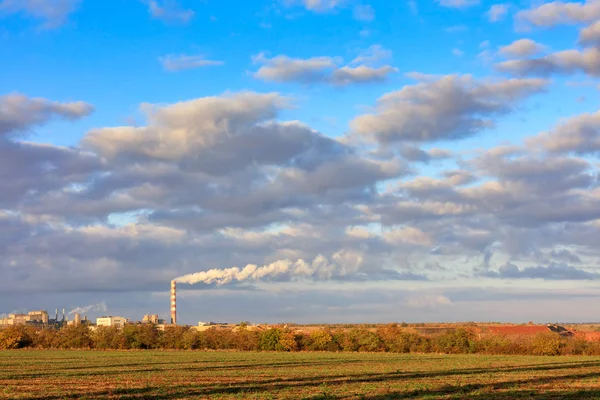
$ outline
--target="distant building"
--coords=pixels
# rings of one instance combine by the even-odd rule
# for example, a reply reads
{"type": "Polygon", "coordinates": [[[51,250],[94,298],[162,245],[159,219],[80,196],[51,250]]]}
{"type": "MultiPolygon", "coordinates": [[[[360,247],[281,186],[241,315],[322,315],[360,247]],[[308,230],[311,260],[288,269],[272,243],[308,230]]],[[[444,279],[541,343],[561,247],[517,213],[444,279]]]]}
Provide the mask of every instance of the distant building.
{"type": "Polygon", "coordinates": [[[82,324],[87,325],[88,323],[87,315],[86,317],[85,315],[83,319],[82,319],[79,313],[75,313],[74,318],[73,320],[67,322],[67,325],[73,325],[77,326],[82,324]]]}
{"type": "Polygon", "coordinates": [[[100,326],[111,327],[123,328],[124,326],[128,321],[127,319],[123,317],[105,316],[96,319],[96,325],[100,327],[100,326]]]}
{"type": "Polygon", "coordinates": [[[47,311],[43,310],[38,310],[40,311],[31,311],[28,313],[29,321],[31,322],[35,322],[39,323],[48,324],[49,320],[49,316],[47,311]]]}
{"type": "Polygon", "coordinates": [[[24,325],[27,324],[48,324],[49,320],[48,313],[44,309],[39,311],[32,311],[27,314],[10,314],[0,319],[0,326],[24,325]]]}
{"type": "Polygon", "coordinates": [[[156,314],[148,314],[144,316],[142,320],[142,323],[159,324],[159,316],[156,314]]]}

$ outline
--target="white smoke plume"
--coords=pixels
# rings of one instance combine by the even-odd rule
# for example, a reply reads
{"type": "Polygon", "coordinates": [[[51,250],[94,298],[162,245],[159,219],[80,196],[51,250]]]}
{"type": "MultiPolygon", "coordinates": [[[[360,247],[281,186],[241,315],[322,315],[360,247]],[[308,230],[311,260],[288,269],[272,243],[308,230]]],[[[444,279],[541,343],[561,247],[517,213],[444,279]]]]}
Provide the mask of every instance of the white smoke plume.
{"type": "Polygon", "coordinates": [[[276,278],[284,280],[302,279],[327,280],[337,276],[345,276],[356,272],[364,262],[361,253],[349,250],[343,250],[333,254],[331,263],[326,257],[319,255],[311,263],[301,259],[295,261],[287,260],[279,260],[267,265],[259,266],[250,263],[243,268],[235,267],[224,269],[213,269],[178,277],[174,281],[190,284],[201,283],[222,285],[233,282],[268,280],[276,278]]]}
{"type": "Polygon", "coordinates": [[[79,307],[75,308],[68,313],[68,315],[71,315],[77,313],[81,314],[92,311],[97,312],[106,312],[107,310],[107,306],[105,301],[102,302],[97,304],[84,306],[85,307],[79,307]]]}

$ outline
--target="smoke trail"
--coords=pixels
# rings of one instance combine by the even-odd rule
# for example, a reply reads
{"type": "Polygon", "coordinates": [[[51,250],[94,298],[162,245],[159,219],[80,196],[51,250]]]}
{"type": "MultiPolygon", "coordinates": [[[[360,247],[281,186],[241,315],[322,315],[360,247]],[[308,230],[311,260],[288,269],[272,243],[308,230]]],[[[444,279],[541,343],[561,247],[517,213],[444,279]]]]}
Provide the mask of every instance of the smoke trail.
{"type": "Polygon", "coordinates": [[[295,261],[287,260],[281,260],[262,266],[250,264],[241,269],[237,267],[222,269],[214,269],[182,276],[174,280],[180,283],[194,284],[200,282],[221,285],[236,281],[240,282],[248,280],[266,280],[277,278],[291,280],[301,278],[317,280],[327,280],[337,276],[344,276],[356,272],[364,261],[360,253],[349,250],[343,250],[334,254],[330,263],[326,257],[319,255],[311,263],[301,259],[295,261]]]}
{"type": "Polygon", "coordinates": [[[67,314],[70,315],[77,313],[83,314],[84,313],[92,311],[101,312],[106,312],[107,310],[107,306],[105,301],[102,302],[94,305],[89,305],[82,307],[78,307],[72,310],[67,314]]]}

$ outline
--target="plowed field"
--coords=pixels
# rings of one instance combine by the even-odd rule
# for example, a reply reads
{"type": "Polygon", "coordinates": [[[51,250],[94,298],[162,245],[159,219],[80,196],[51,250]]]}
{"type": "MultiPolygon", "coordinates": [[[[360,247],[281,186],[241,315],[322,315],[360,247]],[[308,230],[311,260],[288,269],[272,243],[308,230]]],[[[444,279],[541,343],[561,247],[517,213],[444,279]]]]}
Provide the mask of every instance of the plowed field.
{"type": "Polygon", "coordinates": [[[107,398],[130,399],[152,398],[165,399],[189,399],[193,398],[238,399],[433,399],[453,398],[460,399],[600,399],[600,358],[583,357],[472,356],[374,354],[350,353],[276,353],[142,351],[138,352],[96,351],[0,351],[0,398],[17,399],[103,399],[107,398]]]}

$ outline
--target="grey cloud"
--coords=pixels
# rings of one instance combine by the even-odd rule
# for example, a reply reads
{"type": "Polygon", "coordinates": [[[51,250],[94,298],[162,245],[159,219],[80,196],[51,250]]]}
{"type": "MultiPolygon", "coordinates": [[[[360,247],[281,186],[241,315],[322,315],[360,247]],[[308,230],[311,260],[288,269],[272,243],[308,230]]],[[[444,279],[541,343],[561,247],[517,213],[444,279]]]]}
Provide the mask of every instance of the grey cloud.
{"type": "Polygon", "coordinates": [[[428,151],[423,150],[417,147],[406,144],[400,147],[399,153],[402,157],[408,161],[417,162],[429,163],[433,160],[447,159],[452,157],[452,153],[448,151],[441,149],[434,148],[428,151]]]}
{"type": "Polygon", "coordinates": [[[87,134],[82,142],[84,147],[92,149],[104,157],[111,159],[121,156],[128,157],[132,156],[167,160],[176,160],[186,155],[192,156],[197,151],[214,145],[228,135],[234,135],[248,126],[274,117],[279,109],[285,106],[286,100],[275,93],[266,94],[241,93],[219,97],[208,97],[174,104],[166,107],[154,106],[146,104],[141,107],[146,114],[149,121],[149,126],[139,128],[127,126],[123,127],[96,129],[87,134]],[[169,135],[176,130],[181,132],[177,135],[169,135]]]}
{"type": "Polygon", "coordinates": [[[162,20],[166,22],[172,22],[187,23],[195,16],[195,12],[190,9],[182,9],[176,0],[146,0],[146,1],[150,15],[154,18],[162,20]]]}
{"type": "Polygon", "coordinates": [[[311,210],[318,205],[371,201],[376,195],[375,183],[407,174],[408,168],[403,162],[372,159],[358,154],[355,149],[323,135],[298,122],[275,122],[266,120],[276,116],[279,108],[286,105],[285,100],[276,94],[263,95],[243,93],[220,97],[199,99],[161,107],[147,107],[149,124],[143,127],[104,128],[92,131],[83,139],[83,145],[108,161],[117,170],[96,179],[82,190],[74,193],[54,193],[38,202],[26,204],[28,212],[40,213],[49,207],[56,212],[67,204],[71,215],[94,215],[100,217],[112,208],[121,212],[143,209],[154,210],[153,217],[192,214],[208,218],[204,228],[220,221],[237,227],[276,222],[272,218],[285,218],[285,214],[277,213],[277,209],[298,208],[311,210]],[[178,209],[174,215],[167,209],[178,209]]]}
{"type": "Polygon", "coordinates": [[[538,266],[526,267],[521,269],[514,264],[508,263],[499,268],[498,272],[490,271],[483,275],[491,278],[514,279],[533,279],[556,280],[593,280],[598,279],[600,275],[575,268],[565,264],[551,264],[547,266],[538,266]]]}
{"type": "Polygon", "coordinates": [[[535,6],[528,10],[519,11],[516,15],[516,19],[519,24],[547,27],[564,24],[576,24],[588,22],[596,20],[600,18],[600,3],[594,0],[586,0],[582,3],[578,2],[569,2],[555,1],[535,6]]]}
{"type": "MultiPolygon", "coordinates": [[[[486,271],[499,279],[586,279],[598,259],[597,238],[600,233],[600,200],[596,165],[584,159],[539,151],[535,148],[507,146],[481,151],[472,156],[406,143],[387,151],[368,153],[372,148],[330,138],[297,121],[277,121],[281,109],[287,107],[290,101],[277,94],[237,93],[186,101],[168,105],[142,105],[148,121],[138,127],[97,128],[88,133],[78,149],[2,140],[0,144],[0,210],[0,248],[1,292],[21,290],[39,293],[43,291],[144,292],[168,290],[166,283],[175,276],[205,269],[268,263],[281,259],[313,259],[318,253],[330,257],[333,249],[353,249],[366,261],[363,269],[335,280],[346,285],[366,285],[374,281],[436,281],[476,278],[486,271]],[[424,176],[404,160],[424,162],[447,157],[457,158],[443,163],[435,178],[424,176]],[[496,272],[505,259],[530,267],[496,272]],[[473,271],[486,258],[488,268],[473,271]],[[577,264],[577,272],[560,263],[577,264]]],[[[456,79],[477,106],[477,119],[509,111],[517,100],[545,86],[543,80],[510,80],[487,82],[456,79]]],[[[413,93],[413,102],[429,101],[439,77],[422,77],[421,90],[413,93]]],[[[412,302],[427,305],[437,294],[412,302]]],[[[253,288],[253,300],[266,288],[253,288]]],[[[443,296],[455,306],[452,296],[444,292],[443,296]]],[[[463,120],[472,115],[462,111],[463,120]]]]}
{"type": "Polygon", "coordinates": [[[77,183],[83,183],[89,179],[90,174],[102,170],[102,165],[99,159],[93,155],[84,153],[78,150],[49,145],[4,141],[0,140],[0,208],[5,207],[10,209],[12,205],[22,201],[35,199],[49,191],[66,188],[77,183]]]}
{"type": "Polygon", "coordinates": [[[508,45],[500,48],[500,53],[510,57],[526,57],[534,55],[544,50],[545,46],[542,45],[530,39],[519,39],[508,45]]]}
{"type": "Polygon", "coordinates": [[[316,57],[305,59],[296,59],[281,55],[271,58],[262,53],[253,57],[253,62],[262,65],[253,75],[256,79],[278,82],[294,82],[307,84],[316,83],[322,83],[338,85],[345,85],[363,83],[369,83],[385,81],[390,74],[397,72],[397,69],[388,65],[384,65],[377,67],[372,65],[390,56],[389,52],[380,46],[372,46],[368,51],[363,53],[348,65],[340,67],[341,59],[329,57],[316,57]]]}
{"type": "Polygon", "coordinates": [[[224,64],[224,61],[209,60],[205,58],[201,55],[187,55],[183,54],[177,55],[171,54],[166,56],[159,58],[159,60],[165,70],[170,71],[179,71],[199,68],[209,66],[219,66],[224,64]]]}
{"type": "Polygon", "coordinates": [[[540,147],[552,153],[568,153],[572,152],[581,155],[591,155],[600,153],[600,112],[581,114],[565,121],[549,132],[542,133],[527,140],[527,144],[532,147],[540,147]]]}
{"type": "Polygon", "coordinates": [[[405,87],[399,91],[388,93],[378,100],[377,112],[356,117],[351,123],[352,130],[362,136],[373,137],[379,142],[385,144],[404,141],[425,142],[444,140],[456,140],[472,136],[494,124],[493,117],[510,112],[519,101],[545,89],[547,82],[540,79],[514,79],[491,82],[482,82],[474,80],[471,76],[448,75],[435,80],[427,79],[415,85],[405,87]]]}
{"type": "Polygon", "coordinates": [[[82,118],[92,112],[93,106],[83,102],[61,103],[39,98],[31,98],[18,94],[0,96],[0,208],[11,209],[14,204],[39,198],[50,191],[69,188],[73,185],[84,182],[94,173],[102,169],[101,161],[94,154],[87,154],[79,150],[50,145],[14,141],[10,139],[30,131],[34,127],[46,123],[54,117],[59,117],[71,120],[82,118]]]}
{"type": "Polygon", "coordinates": [[[261,66],[258,71],[254,73],[254,77],[259,79],[280,82],[295,81],[303,83],[326,82],[328,78],[328,73],[337,68],[337,64],[333,58],[329,57],[315,57],[307,59],[295,59],[282,55],[269,59],[262,53],[253,57],[253,62],[266,65],[261,66]]]}
{"type": "Polygon", "coordinates": [[[2,0],[0,3],[0,16],[3,14],[15,14],[22,13],[44,21],[42,27],[48,29],[56,28],[64,24],[68,19],[69,15],[73,13],[79,6],[81,0],[2,0]]]}
{"type": "Polygon", "coordinates": [[[510,186],[520,187],[530,192],[541,192],[546,194],[578,188],[588,188],[596,182],[593,168],[588,162],[582,159],[563,157],[536,157],[529,155],[522,156],[516,155],[504,155],[500,156],[488,153],[474,161],[481,171],[498,178],[500,182],[510,186]]]}
{"type": "Polygon", "coordinates": [[[574,263],[581,263],[582,261],[580,257],[576,254],[570,251],[565,249],[559,250],[553,250],[549,252],[546,256],[554,260],[571,264],[574,263]]]}
{"type": "Polygon", "coordinates": [[[582,72],[594,76],[600,76],[600,50],[593,48],[588,48],[583,50],[567,50],[558,52],[539,58],[520,60],[511,60],[499,63],[496,66],[498,70],[521,76],[529,75],[546,76],[557,73],[562,74],[572,74],[578,72],[582,72]]]}
{"type": "Polygon", "coordinates": [[[585,45],[589,45],[596,46],[600,45],[600,20],[592,24],[582,29],[581,29],[579,37],[579,43],[585,45]]]}
{"type": "Polygon", "coordinates": [[[398,71],[396,68],[389,66],[384,66],[377,68],[367,66],[350,67],[346,66],[335,70],[332,75],[332,82],[338,85],[346,85],[356,83],[363,83],[382,82],[386,80],[389,75],[398,71]]]}
{"type": "Polygon", "coordinates": [[[93,110],[93,106],[87,103],[81,101],[75,102],[63,103],[52,101],[42,98],[31,98],[21,94],[9,94],[0,96],[0,137],[10,134],[15,134],[25,132],[35,126],[43,124],[49,121],[54,117],[59,117],[71,120],[79,119],[90,114],[93,110]]]}

